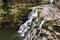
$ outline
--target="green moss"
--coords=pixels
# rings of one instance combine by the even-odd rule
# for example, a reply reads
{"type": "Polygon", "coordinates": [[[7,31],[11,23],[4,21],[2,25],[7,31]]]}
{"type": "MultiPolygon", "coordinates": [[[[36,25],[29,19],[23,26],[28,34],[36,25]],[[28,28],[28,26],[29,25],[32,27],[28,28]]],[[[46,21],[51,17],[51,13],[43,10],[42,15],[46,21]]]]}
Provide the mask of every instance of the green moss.
{"type": "Polygon", "coordinates": [[[44,16],[40,14],[39,15],[39,21],[41,22],[44,18],[44,16]]]}
{"type": "Polygon", "coordinates": [[[22,8],[18,8],[18,9],[13,18],[13,21],[16,22],[19,16],[23,15],[21,14],[27,15],[27,14],[29,10],[28,8],[24,7],[22,8]]]}
{"type": "Polygon", "coordinates": [[[49,20],[44,23],[46,23],[51,26],[53,26],[54,23],[56,23],[55,20],[49,20]]]}
{"type": "Polygon", "coordinates": [[[1,9],[0,12],[0,14],[7,14],[7,12],[5,10],[1,9]]]}

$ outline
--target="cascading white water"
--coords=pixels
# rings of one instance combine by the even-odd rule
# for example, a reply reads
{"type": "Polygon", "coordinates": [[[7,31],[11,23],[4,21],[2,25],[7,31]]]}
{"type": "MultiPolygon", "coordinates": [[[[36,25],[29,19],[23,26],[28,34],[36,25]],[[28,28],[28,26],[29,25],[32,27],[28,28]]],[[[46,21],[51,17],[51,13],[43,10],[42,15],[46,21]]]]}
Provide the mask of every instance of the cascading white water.
{"type": "Polygon", "coordinates": [[[50,0],[50,4],[53,4],[53,0],[50,0]]]}
{"type": "Polygon", "coordinates": [[[37,23],[38,25],[37,21],[39,20],[37,19],[33,21],[31,27],[31,28],[28,32],[24,40],[32,40],[36,35],[37,29],[35,29],[36,24],[37,23]],[[32,31],[32,32],[31,33],[31,31],[32,31]],[[35,22],[36,22],[36,23],[35,23],[35,22]]]}
{"type": "Polygon", "coordinates": [[[18,33],[20,33],[21,36],[25,36],[24,34],[25,34],[25,32],[27,32],[27,34],[24,40],[32,40],[34,38],[34,40],[36,40],[37,39],[36,32],[37,32],[37,29],[35,29],[35,26],[38,25],[39,27],[38,27],[40,29],[40,31],[38,35],[39,35],[42,29],[41,29],[43,24],[45,20],[45,17],[44,20],[41,22],[41,24],[39,24],[40,22],[38,23],[38,10],[37,9],[32,10],[32,12],[28,15],[28,20],[19,29],[18,33]],[[30,29],[29,32],[28,29],[30,29]],[[34,19],[34,18],[36,18],[34,19]],[[33,23],[31,24],[31,23],[33,23]],[[34,21],[33,21],[34,20],[34,21]],[[37,23],[37,24],[36,23],[37,23]],[[38,25],[39,24],[39,25],[38,25]],[[30,26],[29,25],[30,25],[30,26]],[[31,28],[31,29],[30,29],[31,28]],[[28,31],[28,32],[27,31],[28,31]],[[32,31],[32,32],[31,32],[32,31]],[[35,38],[34,38],[35,37],[35,38]]]}
{"type": "Polygon", "coordinates": [[[47,13],[50,13],[44,16],[44,19],[40,23],[38,19],[38,9],[35,8],[35,9],[32,10],[32,12],[29,13],[28,15],[28,20],[23,25],[20,26],[18,33],[20,33],[21,36],[24,37],[25,36],[25,39],[24,40],[31,40],[33,39],[36,40],[39,37],[42,30],[42,25],[44,24],[45,21],[45,19],[48,19],[48,18],[50,19],[51,15],[52,15],[52,18],[53,18],[53,15],[51,13],[49,9],[53,7],[50,7],[51,5],[45,5],[44,7],[42,7],[43,9],[42,9],[42,12],[47,12],[47,13]],[[39,31],[38,34],[37,34],[37,30],[39,29],[39,31]],[[35,28],[37,26],[37,28],[35,28]],[[27,34],[25,35],[25,33],[27,34]],[[26,32],[27,32],[27,33],[26,32]],[[37,35],[36,34],[37,34],[37,35]]]}
{"type": "Polygon", "coordinates": [[[38,16],[37,13],[39,11],[35,10],[31,10],[33,11],[29,14],[28,19],[24,24],[20,26],[18,33],[20,33],[22,37],[23,35],[24,37],[25,32],[27,32],[31,25],[32,21],[32,19],[38,16]],[[30,25],[30,26],[29,27],[29,25],[30,25]]]}
{"type": "Polygon", "coordinates": [[[31,11],[28,15],[28,19],[34,18],[38,16],[37,12],[38,14],[38,10],[37,9],[33,9],[32,12],[31,11]]]}
{"type": "Polygon", "coordinates": [[[45,17],[42,22],[41,20],[41,25],[40,23],[38,29],[40,30],[39,34],[36,36],[40,36],[40,33],[42,33],[42,25],[43,25],[45,21],[45,17]]]}
{"type": "Polygon", "coordinates": [[[23,24],[19,29],[18,33],[21,33],[21,36],[24,36],[24,33],[27,32],[27,31],[30,27],[27,25],[31,25],[32,19],[31,19],[27,21],[25,21],[27,22],[23,24]]]}

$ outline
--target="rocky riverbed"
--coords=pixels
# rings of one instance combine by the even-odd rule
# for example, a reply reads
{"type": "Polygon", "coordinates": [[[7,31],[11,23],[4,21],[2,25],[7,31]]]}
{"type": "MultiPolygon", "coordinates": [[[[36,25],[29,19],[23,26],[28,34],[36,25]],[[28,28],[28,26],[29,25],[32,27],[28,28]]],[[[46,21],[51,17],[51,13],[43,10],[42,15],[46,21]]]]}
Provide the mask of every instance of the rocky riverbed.
{"type": "MultiPolygon", "coordinates": [[[[40,24],[40,27],[42,26],[42,28],[39,29],[38,27],[37,28],[33,28],[33,30],[32,31],[35,29],[39,31],[39,30],[41,31],[41,32],[39,36],[37,36],[38,37],[37,39],[39,40],[60,40],[59,38],[60,38],[60,32],[56,30],[59,30],[60,27],[60,23],[59,20],[60,20],[59,14],[60,14],[60,12],[59,9],[55,6],[54,5],[40,5],[40,6],[36,6],[37,7],[29,8],[29,9],[38,9],[39,12],[38,12],[38,15],[39,15],[38,17],[39,17],[39,21],[41,24],[40,24]],[[43,24],[44,18],[46,19],[45,22],[43,24]],[[43,21],[42,21],[43,20],[43,21]],[[41,29],[41,30],[40,30],[41,29]]],[[[32,33],[35,33],[35,32],[32,32],[32,33]]],[[[36,33],[39,33],[39,32],[36,32],[36,33]]],[[[31,39],[33,36],[31,35],[32,36],[31,39]]],[[[34,37],[36,37],[35,35],[34,37]]],[[[32,12],[33,13],[34,11],[32,12]]],[[[36,12],[36,11],[35,12],[36,12]]],[[[33,24],[34,25],[34,24],[33,24]]],[[[33,26],[32,26],[33,27],[33,26]]],[[[29,33],[28,33],[29,34],[29,33]]],[[[34,39],[35,39],[35,38],[34,39]]]]}
{"type": "Polygon", "coordinates": [[[46,6],[44,11],[43,9],[40,14],[40,17],[46,17],[46,21],[44,25],[43,26],[42,33],[40,35],[42,36],[38,39],[41,40],[60,40],[60,39],[57,38],[60,38],[60,30],[59,32],[60,28],[59,30],[60,26],[60,10],[55,6],[53,6],[49,8],[47,7],[46,6]],[[57,32],[57,30],[58,30],[58,31],[57,32]]]}

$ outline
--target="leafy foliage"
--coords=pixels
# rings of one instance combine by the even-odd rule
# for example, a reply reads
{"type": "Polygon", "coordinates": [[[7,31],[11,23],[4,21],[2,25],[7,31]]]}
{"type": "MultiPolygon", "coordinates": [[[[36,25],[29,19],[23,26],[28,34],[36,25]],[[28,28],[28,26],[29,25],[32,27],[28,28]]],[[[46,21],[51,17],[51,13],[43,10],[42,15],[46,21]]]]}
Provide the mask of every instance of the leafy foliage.
{"type": "Polygon", "coordinates": [[[24,7],[25,8],[19,8],[15,14],[13,18],[13,20],[15,23],[20,15],[21,17],[21,14],[27,15],[27,13],[29,9],[24,7]]]}

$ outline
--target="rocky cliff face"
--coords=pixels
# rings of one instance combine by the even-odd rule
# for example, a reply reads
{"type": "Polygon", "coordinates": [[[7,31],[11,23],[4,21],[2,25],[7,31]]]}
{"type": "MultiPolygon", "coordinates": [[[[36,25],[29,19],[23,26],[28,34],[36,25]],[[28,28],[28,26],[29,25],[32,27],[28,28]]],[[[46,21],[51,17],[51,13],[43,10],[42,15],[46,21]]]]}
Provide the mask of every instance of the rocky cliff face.
{"type": "Polygon", "coordinates": [[[55,0],[55,5],[60,8],[60,0],[55,0]]]}

